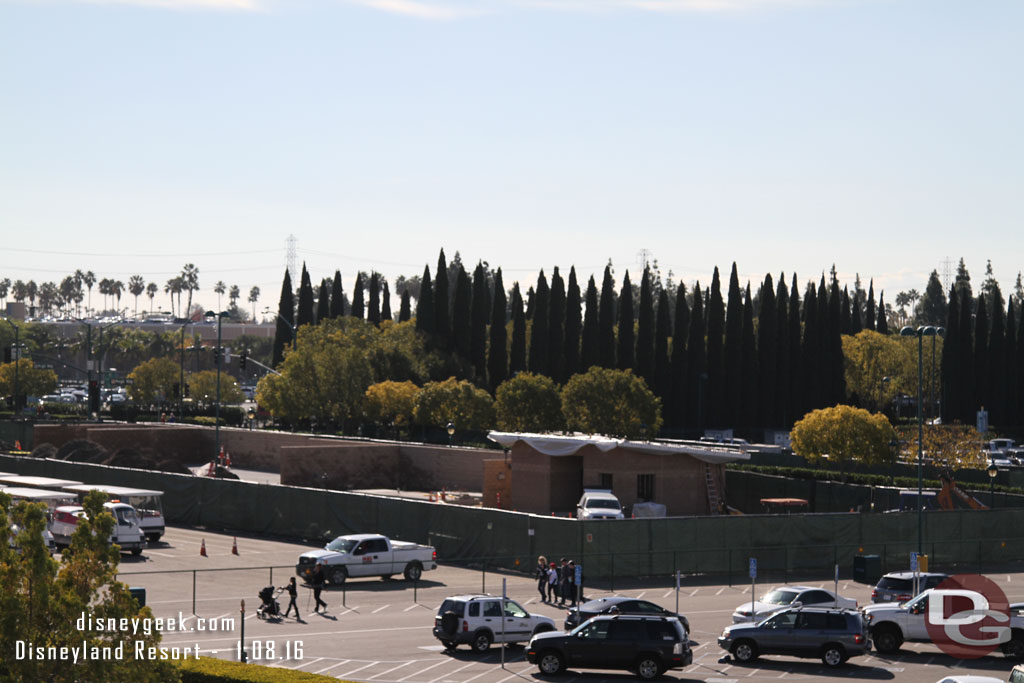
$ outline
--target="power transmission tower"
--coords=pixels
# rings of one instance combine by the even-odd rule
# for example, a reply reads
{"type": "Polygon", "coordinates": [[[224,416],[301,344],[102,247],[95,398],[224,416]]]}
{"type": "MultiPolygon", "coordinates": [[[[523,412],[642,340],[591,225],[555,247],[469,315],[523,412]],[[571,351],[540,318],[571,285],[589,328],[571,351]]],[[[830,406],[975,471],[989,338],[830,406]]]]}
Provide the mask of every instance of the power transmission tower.
{"type": "Polygon", "coordinates": [[[651,251],[645,248],[641,248],[637,253],[637,262],[639,266],[643,269],[647,267],[651,263],[653,254],[651,251]]]}
{"type": "Polygon", "coordinates": [[[297,258],[296,253],[297,238],[291,233],[286,240],[287,247],[286,258],[286,266],[293,286],[298,286],[296,262],[297,258]]]}
{"type": "Polygon", "coordinates": [[[948,293],[951,287],[952,269],[952,260],[948,257],[942,262],[942,284],[944,293],[948,293]]]}

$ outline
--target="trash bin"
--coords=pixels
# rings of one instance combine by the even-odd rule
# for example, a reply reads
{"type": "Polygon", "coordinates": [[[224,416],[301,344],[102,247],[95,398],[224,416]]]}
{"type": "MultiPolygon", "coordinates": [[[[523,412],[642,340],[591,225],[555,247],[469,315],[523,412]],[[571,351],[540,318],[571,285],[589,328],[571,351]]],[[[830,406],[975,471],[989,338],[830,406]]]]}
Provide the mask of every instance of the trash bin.
{"type": "Polygon", "coordinates": [[[876,583],[881,576],[881,559],[879,555],[858,555],[854,557],[853,570],[853,580],[859,583],[872,585],[876,583]]]}
{"type": "Polygon", "coordinates": [[[131,596],[137,600],[140,608],[146,606],[146,589],[144,588],[130,587],[129,590],[131,596]]]}
{"type": "Polygon", "coordinates": [[[918,571],[922,573],[927,573],[929,570],[929,558],[927,554],[918,555],[918,571]]]}

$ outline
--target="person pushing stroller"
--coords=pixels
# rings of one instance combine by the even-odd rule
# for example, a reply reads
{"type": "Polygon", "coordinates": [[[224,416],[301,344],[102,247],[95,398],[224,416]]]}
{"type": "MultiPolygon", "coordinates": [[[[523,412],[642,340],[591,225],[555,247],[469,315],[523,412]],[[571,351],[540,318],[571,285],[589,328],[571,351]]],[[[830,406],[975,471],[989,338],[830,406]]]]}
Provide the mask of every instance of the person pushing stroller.
{"type": "Polygon", "coordinates": [[[268,619],[275,618],[280,619],[280,609],[278,601],[276,599],[275,586],[271,585],[263,588],[258,592],[258,596],[261,601],[260,605],[257,609],[257,617],[261,619],[268,619]]]}

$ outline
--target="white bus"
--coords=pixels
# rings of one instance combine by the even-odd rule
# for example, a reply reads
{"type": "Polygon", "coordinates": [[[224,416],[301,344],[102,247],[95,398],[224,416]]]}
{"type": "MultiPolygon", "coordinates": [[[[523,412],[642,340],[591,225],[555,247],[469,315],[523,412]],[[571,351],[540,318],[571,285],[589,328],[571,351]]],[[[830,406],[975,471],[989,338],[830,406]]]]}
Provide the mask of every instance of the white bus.
{"type": "Polygon", "coordinates": [[[141,529],[150,543],[157,543],[165,531],[165,522],[162,509],[162,491],[142,489],[101,484],[81,484],[76,482],[61,488],[63,491],[70,492],[82,500],[89,491],[97,490],[107,494],[111,502],[122,502],[131,505],[137,512],[141,529]]]}

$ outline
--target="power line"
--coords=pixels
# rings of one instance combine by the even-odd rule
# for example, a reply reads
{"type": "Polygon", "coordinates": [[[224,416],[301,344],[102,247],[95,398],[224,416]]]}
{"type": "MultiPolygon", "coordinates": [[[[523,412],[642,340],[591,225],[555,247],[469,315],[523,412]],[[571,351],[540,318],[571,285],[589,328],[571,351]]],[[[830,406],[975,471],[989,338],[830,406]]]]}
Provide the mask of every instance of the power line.
{"type": "MultiPolygon", "coordinates": [[[[223,251],[216,252],[201,253],[191,252],[178,254],[162,252],[158,253],[141,253],[81,252],[71,252],[4,247],[4,251],[58,256],[84,256],[126,258],[187,258],[217,256],[225,256],[223,251]]],[[[271,253],[275,254],[276,250],[231,251],[231,255],[249,255],[271,253]]]]}

